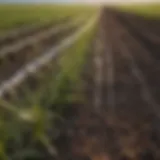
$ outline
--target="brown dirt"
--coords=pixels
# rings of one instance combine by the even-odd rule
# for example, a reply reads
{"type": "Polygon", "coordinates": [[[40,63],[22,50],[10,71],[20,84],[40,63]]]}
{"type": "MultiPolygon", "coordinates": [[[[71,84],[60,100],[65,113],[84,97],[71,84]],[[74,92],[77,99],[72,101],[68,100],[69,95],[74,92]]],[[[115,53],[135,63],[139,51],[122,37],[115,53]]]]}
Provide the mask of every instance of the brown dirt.
{"type": "Polygon", "coordinates": [[[153,20],[135,15],[104,8],[101,13],[99,24],[98,32],[96,36],[88,62],[85,69],[85,74],[83,75],[84,83],[84,87],[85,103],[78,106],[74,115],[74,119],[72,120],[73,126],[69,142],[63,143],[65,147],[67,154],[60,159],[66,159],[83,160],[87,159],[98,160],[156,160],[160,159],[160,132],[158,124],[159,124],[160,104],[160,69],[159,65],[160,51],[160,20],[153,20]],[[99,53],[100,57],[100,63],[96,62],[96,57],[99,53]],[[100,102],[94,101],[98,97],[100,102]],[[101,43],[96,43],[97,38],[101,43]],[[97,49],[100,44],[101,48],[97,49]],[[99,76],[99,79],[95,76],[99,76]]]}
{"type": "Polygon", "coordinates": [[[46,24],[40,26],[34,27],[31,29],[26,29],[23,31],[19,32],[19,34],[14,35],[12,34],[0,39],[0,48],[4,48],[2,47],[9,45],[14,44],[22,40],[27,37],[36,35],[37,34],[47,30],[58,24],[61,24],[71,20],[71,17],[65,17],[65,18],[60,20],[47,22],[46,24]]]}
{"type": "Polygon", "coordinates": [[[52,47],[58,43],[62,40],[67,36],[71,35],[72,33],[76,31],[76,29],[80,26],[76,25],[78,26],[71,27],[67,29],[65,29],[59,33],[55,33],[54,35],[51,35],[47,38],[43,39],[39,42],[35,44],[29,45],[15,53],[10,53],[1,59],[0,60],[0,74],[1,72],[0,78],[0,82],[1,82],[9,78],[19,69],[31,61],[32,61],[39,56],[46,52],[52,47]]]}

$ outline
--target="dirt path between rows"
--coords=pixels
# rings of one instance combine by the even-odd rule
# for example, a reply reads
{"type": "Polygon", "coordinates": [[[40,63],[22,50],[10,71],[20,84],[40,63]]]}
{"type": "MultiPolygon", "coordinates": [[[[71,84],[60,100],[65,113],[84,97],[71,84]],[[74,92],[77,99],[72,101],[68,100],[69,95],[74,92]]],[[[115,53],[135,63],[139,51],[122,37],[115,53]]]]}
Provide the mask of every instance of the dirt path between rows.
{"type": "Polygon", "coordinates": [[[83,160],[156,160],[160,159],[160,131],[159,127],[160,107],[160,66],[159,62],[160,46],[160,41],[156,40],[160,38],[160,25],[160,20],[152,21],[146,18],[135,16],[132,14],[124,13],[110,9],[104,8],[101,13],[98,30],[93,43],[91,47],[92,49],[89,55],[87,64],[85,66],[85,73],[83,74],[85,103],[75,106],[76,110],[70,118],[73,117],[72,122],[73,126],[70,133],[70,138],[65,147],[67,155],[61,159],[66,159],[83,160]],[[142,27],[146,28],[143,33],[142,27]],[[149,34],[149,35],[146,35],[146,29],[149,34]],[[153,37],[157,37],[154,42],[153,37]],[[148,36],[152,35],[152,39],[148,36]],[[159,30],[157,29],[159,25],[159,30]]]}

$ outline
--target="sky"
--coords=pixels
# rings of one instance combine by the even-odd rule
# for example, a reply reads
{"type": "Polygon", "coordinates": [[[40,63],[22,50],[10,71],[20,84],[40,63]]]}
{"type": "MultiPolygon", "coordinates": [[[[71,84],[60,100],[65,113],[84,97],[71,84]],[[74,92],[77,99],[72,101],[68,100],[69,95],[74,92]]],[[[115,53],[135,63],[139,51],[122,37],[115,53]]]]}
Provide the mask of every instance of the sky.
{"type": "Polygon", "coordinates": [[[131,2],[160,2],[160,0],[0,0],[0,2],[11,3],[16,2],[29,3],[34,2],[38,3],[42,2],[46,3],[44,2],[56,2],[60,3],[58,2],[62,3],[66,2],[67,3],[71,3],[75,2],[80,3],[106,3],[110,2],[108,3],[113,2],[111,3],[116,2],[116,3],[119,2],[128,2],[126,3],[131,2]]]}

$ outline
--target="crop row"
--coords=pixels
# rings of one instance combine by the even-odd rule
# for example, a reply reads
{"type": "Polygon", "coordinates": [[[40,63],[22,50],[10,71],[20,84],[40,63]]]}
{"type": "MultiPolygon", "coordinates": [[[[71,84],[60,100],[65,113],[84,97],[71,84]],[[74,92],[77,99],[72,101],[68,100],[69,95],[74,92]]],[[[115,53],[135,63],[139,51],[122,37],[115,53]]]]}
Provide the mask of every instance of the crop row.
{"type": "Polygon", "coordinates": [[[85,59],[87,53],[90,46],[90,43],[94,33],[93,28],[93,20],[91,24],[87,23],[84,28],[81,29],[70,38],[63,41],[62,44],[63,51],[61,51],[61,55],[57,54],[56,59],[51,60],[51,55],[55,49],[50,52],[50,56],[48,56],[48,62],[51,61],[42,68],[41,72],[39,72],[31,78],[31,77],[24,83],[19,88],[18,92],[10,92],[10,97],[8,102],[1,100],[1,109],[4,114],[1,116],[0,123],[4,123],[0,126],[0,130],[3,130],[3,134],[5,131],[5,137],[1,138],[0,140],[2,152],[0,153],[1,159],[11,159],[15,160],[19,159],[23,160],[27,159],[32,159],[36,160],[41,159],[52,159],[59,155],[54,145],[54,142],[59,135],[59,126],[57,129],[56,123],[63,123],[63,119],[62,116],[68,105],[75,100],[77,100],[75,96],[75,88],[79,89],[81,83],[80,78],[81,73],[85,59]],[[33,84],[33,80],[38,78],[36,88],[33,84]],[[71,63],[71,59],[74,59],[73,63],[71,63]]]}

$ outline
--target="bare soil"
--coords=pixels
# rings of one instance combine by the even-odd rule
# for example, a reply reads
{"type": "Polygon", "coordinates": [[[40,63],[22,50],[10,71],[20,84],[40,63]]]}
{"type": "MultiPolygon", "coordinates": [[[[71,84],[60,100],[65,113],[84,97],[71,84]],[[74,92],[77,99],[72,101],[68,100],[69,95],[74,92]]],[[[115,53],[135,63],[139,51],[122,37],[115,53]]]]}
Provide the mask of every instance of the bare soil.
{"type": "Polygon", "coordinates": [[[0,58],[0,74],[1,72],[0,78],[0,82],[4,82],[3,81],[8,79],[17,71],[28,63],[32,61],[43,54],[47,52],[50,48],[54,46],[66,37],[72,34],[73,33],[80,27],[78,23],[77,25],[67,28],[63,30],[59,33],[56,33],[52,35],[49,35],[49,37],[45,38],[34,44],[31,44],[23,48],[16,52],[10,53],[5,56],[0,58]]]}
{"type": "Polygon", "coordinates": [[[51,28],[54,28],[52,27],[58,25],[56,24],[61,24],[71,20],[71,17],[66,17],[60,20],[47,22],[45,23],[47,24],[36,26],[34,26],[29,28],[29,27],[24,30],[25,31],[20,30],[19,32],[17,31],[14,35],[13,33],[11,34],[6,35],[6,37],[4,34],[4,37],[0,37],[0,48],[4,48],[2,47],[9,45],[14,44],[22,40],[27,37],[36,35],[37,34],[47,30],[51,28]]]}
{"type": "Polygon", "coordinates": [[[160,55],[160,19],[151,19],[107,8],[102,8],[98,30],[91,48],[92,48],[85,69],[83,77],[84,83],[84,89],[85,103],[78,105],[73,113],[74,117],[72,121],[73,126],[70,132],[69,141],[63,141],[63,146],[67,149],[66,154],[62,151],[62,159],[86,160],[156,160],[160,159],[160,131],[159,126],[160,118],[160,67],[159,63],[160,55]]]}

